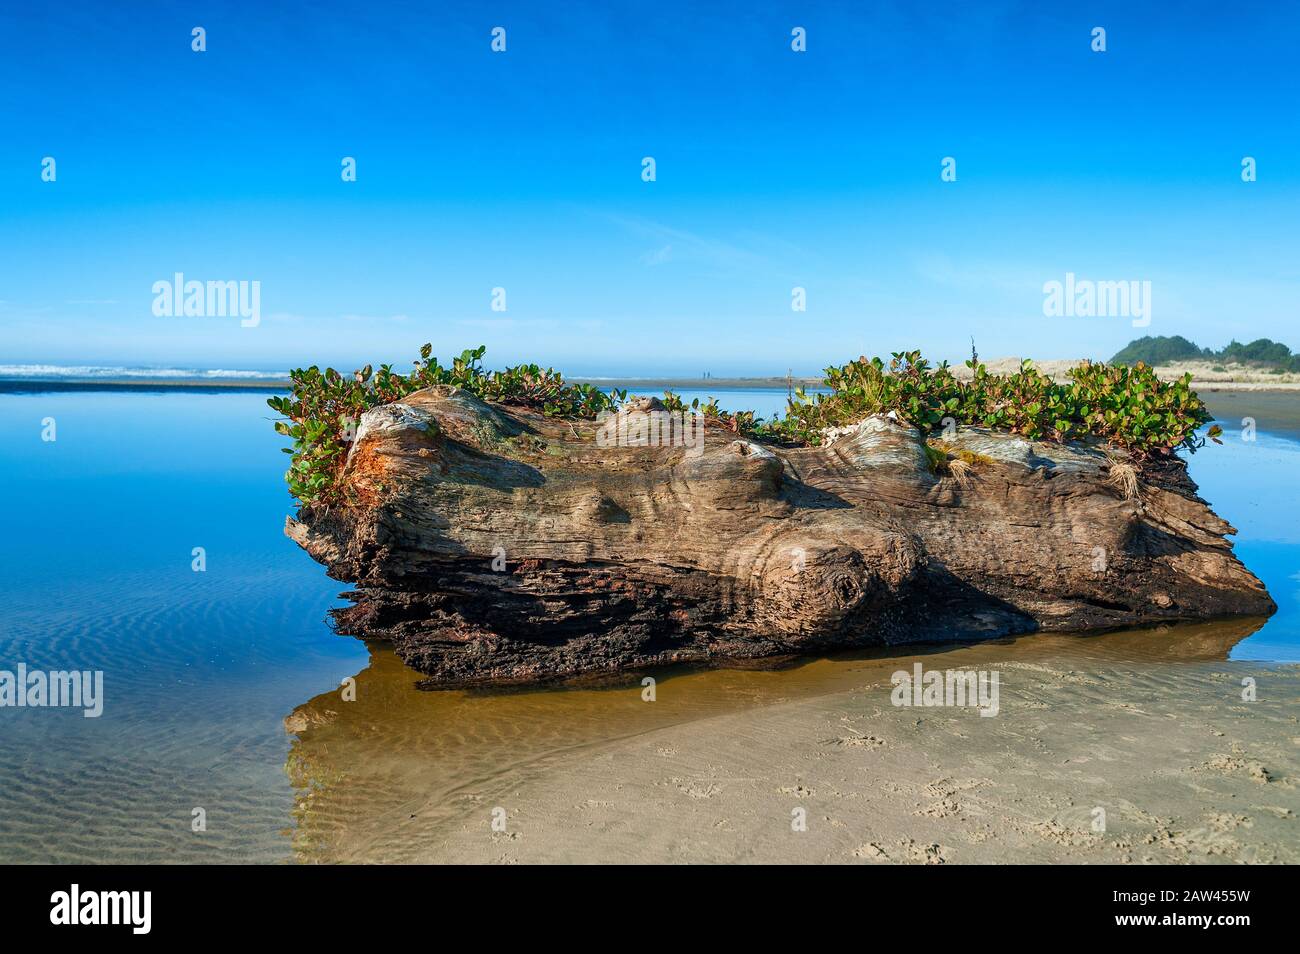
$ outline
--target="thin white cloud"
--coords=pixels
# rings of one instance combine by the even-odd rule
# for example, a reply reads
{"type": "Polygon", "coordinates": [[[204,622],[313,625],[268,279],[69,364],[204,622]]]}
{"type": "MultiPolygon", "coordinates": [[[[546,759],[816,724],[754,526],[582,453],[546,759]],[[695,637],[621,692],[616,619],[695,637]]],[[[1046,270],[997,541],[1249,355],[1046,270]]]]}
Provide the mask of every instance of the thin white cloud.
{"type": "Polygon", "coordinates": [[[672,259],[673,251],[673,247],[670,243],[656,250],[644,254],[641,258],[642,264],[651,267],[661,265],[668,262],[672,259]]]}
{"type": "Polygon", "coordinates": [[[660,253],[667,247],[675,260],[690,261],[729,271],[750,270],[762,267],[766,264],[765,256],[726,240],[712,238],[643,218],[608,214],[607,219],[636,236],[653,241],[659,246],[660,253]]]}

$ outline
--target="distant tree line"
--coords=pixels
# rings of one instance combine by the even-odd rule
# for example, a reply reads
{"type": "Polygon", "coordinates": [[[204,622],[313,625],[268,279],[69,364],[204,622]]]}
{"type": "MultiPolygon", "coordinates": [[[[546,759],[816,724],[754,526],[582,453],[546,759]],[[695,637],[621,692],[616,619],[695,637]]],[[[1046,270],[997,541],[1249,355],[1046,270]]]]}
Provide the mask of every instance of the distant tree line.
{"type": "Polygon", "coordinates": [[[1209,360],[1224,364],[1237,363],[1283,371],[1300,371],[1300,354],[1293,354],[1287,345],[1264,338],[1244,344],[1234,340],[1218,351],[1198,346],[1184,337],[1176,336],[1148,336],[1132,341],[1111,359],[1112,364],[1133,365],[1140,361],[1150,365],[1161,365],[1190,360],[1209,360]]]}

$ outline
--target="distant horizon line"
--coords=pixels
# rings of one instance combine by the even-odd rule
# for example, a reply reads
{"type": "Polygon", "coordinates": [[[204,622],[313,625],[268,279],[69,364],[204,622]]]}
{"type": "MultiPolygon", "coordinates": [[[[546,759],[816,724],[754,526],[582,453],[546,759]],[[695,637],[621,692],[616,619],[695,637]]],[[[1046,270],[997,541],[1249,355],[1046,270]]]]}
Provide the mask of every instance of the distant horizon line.
{"type": "MultiPolygon", "coordinates": [[[[0,366],[0,381],[19,383],[112,383],[116,380],[144,384],[152,382],[169,383],[179,386],[189,383],[242,383],[268,386],[288,383],[290,371],[286,370],[181,368],[166,366],[11,364],[0,366]]],[[[726,374],[715,376],[711,374],[688,375],[679,372],[658,374],[592,375],[571,374],[566,375],[575,381],[619,383],[628,382],[685,382],[725,386],[726,382],[745,381],[763,382],[791,380],[798,381],[820,379],[821,374],[726,374]]]]}
{"type": "MultiPolygon", "coordinates": [[[[96,380],[117,377],[168,380],[198,379],[209,380],[288,380],[290,368],[209,368],[160,364],[120,365],[40,363],[25,364],[15,363],[0,365],[0,379],[96,380]]],[[[710,381],[747,379],[758,380],[821,377],[821,370],[811,373],[776,372],[726,373],[669,371],[659,372],[646,371],[620,374],[585,374],[571,373],[558,368],[566,376],[586,381],[635,381],[664,379],[710,381]]],[[[1018,355],[1002,355],[980,361],[988,363],[1023,359],[1018,355]]],[[[1065,358],[1034,358],[1036,362],[1076,361],[1089,360],[1084,357],[1065,358]]],[[[341,364],[336,370],[346,374],[355,369],[344,370],[341,364]]],[[[321,362],[312,362],[316,366],[322,366],[321,362]]],[[[948,363],[960,365],[962,361],[948,363]]]]}
{"type": "MultiPolygon", "coordinates": [[[[216,383],[241,381],[270,383],[288,382],[291,368],[229,367],[234,362],[224,362],[222,367],[204,367],[179,364],[117,364],[33,362],[0,364],[0,379],[14,382],[103,381],[122,379],[129,381],[199,381],[216,383]]],[[[822,369],[812,372],[724,372],[716,375],[710,371],[638,371],[620,374],[582,374],[559,369],[569,378],[576,381],[620,383],[666,381],[712,383],[716,386],[728,381],[812,380],[822,378],[822,369]]],[[[1030,359],[1039,364],[1090,360],[1108,362],[1112,359],[1077,355],[1068,358],[1038,357],[1030,359]]],[[[980,358],[982,363],[989,364],[1023,360],[1023,355],[1001,355],[989,358],[980,358]]],[[[947,363],[959,367],[964,365],[966,359],[960,358],[947,363]]],[[[355,369],[345,369],[341,363],[337,369],[346,374],[355,369]]],[[[1130,345],[1145,340],[1145,337],[1131,340],[1130,345]]],[[[312,362],[317,367],[323,366],[321,362],[312,362]]],[[[734,366],[735,357],[728,360],[734,366]]]]}

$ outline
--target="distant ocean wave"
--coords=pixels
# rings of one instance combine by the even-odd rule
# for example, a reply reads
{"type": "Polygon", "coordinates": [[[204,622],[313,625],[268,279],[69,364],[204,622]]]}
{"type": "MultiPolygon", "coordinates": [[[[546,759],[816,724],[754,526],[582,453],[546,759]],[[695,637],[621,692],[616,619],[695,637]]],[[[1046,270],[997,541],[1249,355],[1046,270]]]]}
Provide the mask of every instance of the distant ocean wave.
{"type": "Polygon", "coordinates": [[[215,369],[156,368],[113,366],[70,366],[34,364],[30,365],[0,365],[0,378],[56,380],[111,379],[208,379],[219,380],[240,379],[263,380],[280,380],[288,377],[288,371],[267,371],[215,369]]]}

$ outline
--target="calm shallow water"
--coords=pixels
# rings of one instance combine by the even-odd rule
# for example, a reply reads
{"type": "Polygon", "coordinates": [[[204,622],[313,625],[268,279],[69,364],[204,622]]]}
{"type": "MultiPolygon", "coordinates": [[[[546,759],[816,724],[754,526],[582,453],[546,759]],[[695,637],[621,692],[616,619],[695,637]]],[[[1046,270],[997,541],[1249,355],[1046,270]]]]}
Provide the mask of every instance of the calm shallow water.
{"type": "MultiPolygon", "coordinates": [[[[342,588],[280,533],[291,504],[280,478],[286,461],[261,394],[48,394],[0,396],[0,464],[11,488],[0,524],[5,544],[0,560],[9,598],[0,613],[0,668],[103,669],[106,699],[103,717],[85,720],[78,710],[0,708],[0,861],[278,861],[400,857],[400,845],[390,845],[393,813],[441,799],[446,805],[482,783],[538,770],[558,754],[676,722],[851,686],[865,668],[896,664],[869,654],[814,661],[778,672],[718,671],[663,674],[683,688],[655,706],[643,706],[634,688],[495,693],[421,693],[392,653],[331,634],[324,618],[342,588]],[[336,686],[357,675],[358,702],[341,703],[336,686]],[[42,418],[56,419],[57,442],[41,441],[42,418]],[[192,548],[206,548],[207,571],[191,571],[192,548]],[[206,810],[207,832],[191,832],[193,809],[206,810]]],[[[1275,618],[1248,636],[1253,623],[1084,638],[1046,636],[943,651],[956,665],[971,660],[1069,653],[1101,664],[1165,665],[1173,658],[1207,658],[1236,640],[1231,659],[1300,661],[1300,525],[1292,511],[1300,443],[1264,434],[1253,444],[1234,439],[1195,456],[1191,471],[1218,512],[1240,529],[1236,552],[1266,583],[1281,608],[1275,618]]],[[[731,392],[716,394],[726,407],[780,408],[785,392],[731,392]]]]}

